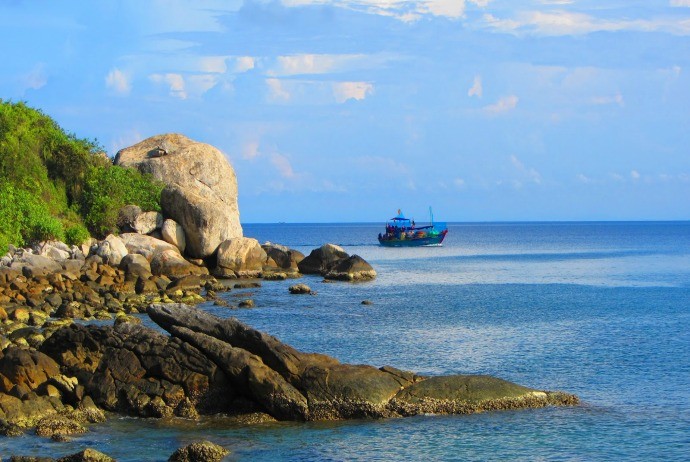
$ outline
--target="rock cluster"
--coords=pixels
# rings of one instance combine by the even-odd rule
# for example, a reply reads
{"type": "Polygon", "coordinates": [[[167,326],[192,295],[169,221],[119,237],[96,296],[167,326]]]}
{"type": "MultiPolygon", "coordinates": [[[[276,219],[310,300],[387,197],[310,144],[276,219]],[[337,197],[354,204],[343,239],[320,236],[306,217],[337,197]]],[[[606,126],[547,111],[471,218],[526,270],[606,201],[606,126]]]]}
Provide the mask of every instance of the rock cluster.
{"type": "Polygon", "coordinates": [[[135,145],[118,152],[115,159],[117,165],[136,168],[143,173],[148,173],[166,184],[161,197],[161,204],[164,215],[178,223],[184,231],[186,253],[193,258],[205,258],[213,254],[221,243],[228,239],[242,237],[237,198],[237,183],[234,170],[220,150],[208,144],[197,142],[179,134],[163,134],[146,139],[135,145]],[[160,156],[161,151],[166,153],[160,156]]]}
{"type": "Polygon", "coordinates": [[[357,255],[350,256],[339,246],[332,244],[326,244],[312,251],[308,256],[301,260],[298,264],[299,271],[305,274],[319,274],[330,280],[359,281],[374,279],[376,277],[376,273],[372,266],[363,259],[357,255]]]}

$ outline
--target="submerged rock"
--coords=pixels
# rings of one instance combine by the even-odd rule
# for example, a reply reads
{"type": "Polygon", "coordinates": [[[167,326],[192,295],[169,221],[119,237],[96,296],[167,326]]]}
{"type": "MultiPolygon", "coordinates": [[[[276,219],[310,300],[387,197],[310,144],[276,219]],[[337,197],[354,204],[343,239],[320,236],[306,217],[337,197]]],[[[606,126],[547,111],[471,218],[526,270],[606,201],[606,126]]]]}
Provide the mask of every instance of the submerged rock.
{"type": "Polygon", "coordinates": [[[172,454],[168,460],[170,462],[218,462],[231,452],[220,446],[208,441],[203,441],[201,442],[193,443],[179,449],[172,454]]]}

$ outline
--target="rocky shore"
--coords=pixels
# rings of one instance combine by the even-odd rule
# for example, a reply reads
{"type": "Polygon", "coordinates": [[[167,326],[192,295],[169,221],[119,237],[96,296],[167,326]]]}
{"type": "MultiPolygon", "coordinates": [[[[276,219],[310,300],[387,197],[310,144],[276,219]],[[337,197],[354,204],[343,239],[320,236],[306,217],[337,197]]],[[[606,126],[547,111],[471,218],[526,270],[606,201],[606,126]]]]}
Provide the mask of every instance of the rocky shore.
{"type": "MultiPolygon", "coordinates": [[[[10,437],[29,431],[61,442],[88,431],[88,425],[104,421],[109,413],[155,418],[198,419],[200,415],[229,414],[247,423],[280,420],[302,421],[402,417],[425,413],[460,414],[491,410],[578,404],[578,398],[566,393],[535,390],[492,377],[463,375],[425,377],[389,366],[350,365],[323,354],[302,352],[235,319],[215,317],[193,305],[206,301],[229,305],[218,293],[231,289],[227,279],[252,278],[283,280],[309,274],[332,280],[355,282],[375,279],[376,270],[358,255],[349,255],[337,245],[325,244],[306,256],[297,250],[243,236],[239,220],[235,174],[219,150],[179,135],[159,135],[118,153],[116,163],[137,168],[167,183],[161,200],[162,212],[143,211],[134,205],[121,210],[118,219],[119,232],[75,247],[58,242],[43,242],[25,250],[12,247],[0,260],[0,434],[10,437]],[[145,314],[165,332],[142,326],[141,317],[145,314]],[[83,321],[102,321],[87,325],[83,321]]],[[[209,443],[180,449],[170,460],[220,460],[226,453],[209,443]],[[208,458],[192,458],[198,452],[208,458]]],[[[104,455],[79,453],[59,460],[111,460],[104,455]]],[[[290,293],[317,295],[305,283],[291,286],[290,293]]],[[[237,282],[237,287],[256,287],[257,281],[237,282]]],[[[238,306],[252,307],[253,300],[245,299],[238,306]]]]}

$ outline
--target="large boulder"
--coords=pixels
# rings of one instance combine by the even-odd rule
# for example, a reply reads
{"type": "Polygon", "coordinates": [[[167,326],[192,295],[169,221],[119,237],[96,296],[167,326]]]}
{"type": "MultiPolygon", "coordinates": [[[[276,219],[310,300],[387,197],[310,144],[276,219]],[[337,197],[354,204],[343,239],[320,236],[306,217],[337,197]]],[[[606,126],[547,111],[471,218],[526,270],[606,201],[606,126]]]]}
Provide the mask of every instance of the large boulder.
{"type": "Polygon", "coordinates": [[[219,277],[256,277],[260,275],[262,270],[263,265],[267,258],[266,253],[256,239],[250,238],[240,237],[224,241],[219,247],[217,254],[217,264],[216,275],[219,277]]]}
{"type": "Polygon", "coordinates": [[[371,265],[358,255],[349,255],[339,246],[332,244],[325,244],[319,248],[315,249],[306,257],[297,264],[300,271],[305,274],[319,274],[328,279],[350,281],[362,281],[376,278],[376,273],[371,265]]]}
{"type": "Polygon", "coordinates": [[[226,456],[230,452],[221,446],[220,446],[208,441],[203,441],[201,442],[196,442],[180,448],[173,453],[168,460],[168,462],[219,462],[226,456]]]}
{"type": "Polygon", "coordinates": [[[118,152],[115,159],[117,165],[136,168],[144,173],[150,173],[155,178],[166,184],[161,199],[163,214],[179,223],[185,231],[187,244],[186,253],[193,258],[204,258],[213,254],[223,241],[242,236],[237,199],[237,183],[234,170],[221,151],[210,145],[194,141],[180,134],[164,134],[149,138],[135,145],[118,152]]]}
{"type": "Polygon", "coordinates": [[[11,268],[22,273],[25,277],[39,277],[46,276],[49,274],[59,272],[62,270],[62,266],[51,258],[44,256],[24,252],[21,257],[15,259],[11,264],[11,268]]]}
{"type": "Polygon", "coordinates": [[[268,258],[269,266],[273,266],[269,263],[272,263],[277,268],[293,272],[298,272],[298,264],[306,257],[300,252],[282,245],[276,244],[269,242],[265,242],[261,247],[266,253],[268,258]]]}
{"type": "Polygon", "coordinates": [[[340,261],[325,274],[326,279],[350,281],[360,281],[374,279],[377,274],[371,265],[358,255],[353,255],[340,261]]]}
{"type": "Polygon", "coordinates": [[[186,240],[184,230],[178,223],[171,219],[166,219],[163,223],[161,230],[161,234],[164,240],[169,243],[176,246],[179,249],[180,253],[184,253],[186,246],[186,240]]]}
{"type": "Polygon", "coordinates": [[[300,272],[307,274],[324,274],[328,271],[340,261],[349,257],[349,255],[339,246],[328,243],[330,244],[325,244],[318,248],[313,250],[309,255],[300,261],[298,265],[300,272]]]}
{"type": "Polygon", "coordinates": [[[154,255],[167,251],[172,251],[180,255],[180,253],[177,247],[164,241],[151,236],[135,233],[125,233],[119,236],[126,247],[126,248],[129,253],[139,254],[144,256],[149,262],[153,259],[154,255]]]}
{"type": "Polygon", "coordinates": [[[161,228],[163,224],[163,216],[158,212],[152,211],[140,213],[135,219],[133,227],[136,233],[143,234],[147,234],[151,233],[156,230],[161,228]]]}
{"type": "Polygon", "coordinates": [[[168,249],[154,254],[150,264],[152,273],[158,276],[162,275],[172,278],[178,278],[190,275],[209,275],[207,267],[198,266],[191,263],[179,254],[179,250],[175,249],[168,249]]]}
{"type": "Polygon", "coordinates": [[[128,250],[123,241],[120,237],[110,234],[103,241],[99,242],[96,252],[96,254],[102,258],[104,262],[112,266],[116,266],[119,265],[123,257],[128,254],[128,250]]]}

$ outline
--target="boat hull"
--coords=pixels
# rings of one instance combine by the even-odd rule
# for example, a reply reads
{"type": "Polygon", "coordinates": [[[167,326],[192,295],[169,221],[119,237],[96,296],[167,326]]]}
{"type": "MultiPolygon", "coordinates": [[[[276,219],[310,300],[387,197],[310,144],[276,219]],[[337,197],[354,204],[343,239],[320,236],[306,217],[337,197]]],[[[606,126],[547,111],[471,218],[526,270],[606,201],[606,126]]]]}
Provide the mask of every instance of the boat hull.
{"type": "Polygon", "coordinates": [[[382,237],[378,238],[380,245],[388,247],[408,247],[431,246],[436,246],[441,245],[446,235],[446,231],[434,236],[429,236],[418,238],[411,238],[399,239],[395,238],[391,239],[386,239],[382,237]]]}

